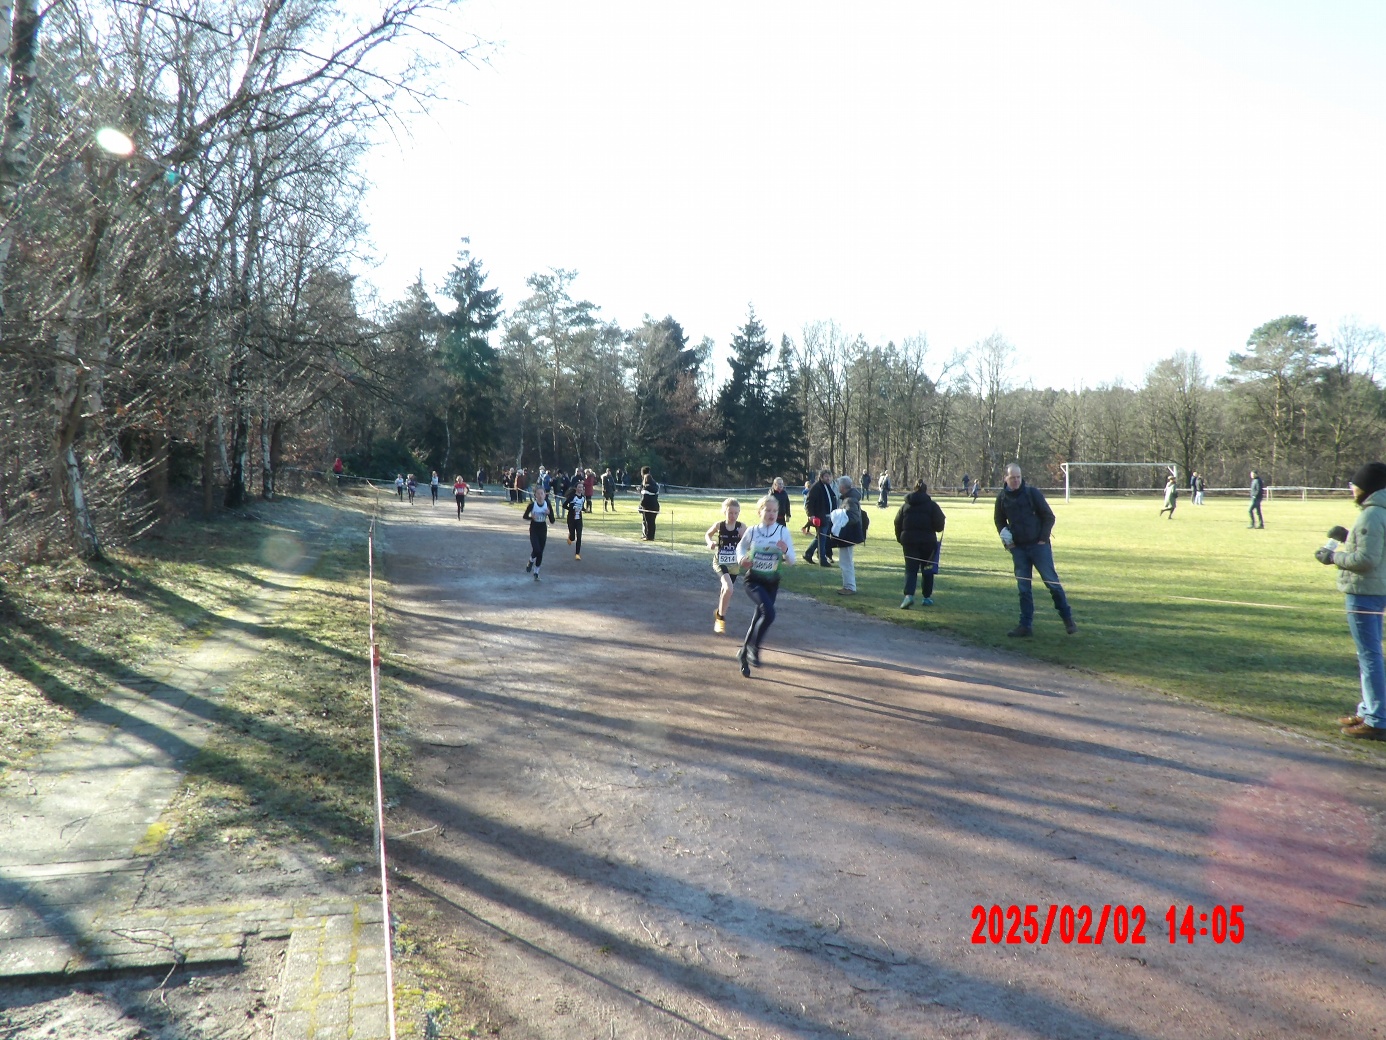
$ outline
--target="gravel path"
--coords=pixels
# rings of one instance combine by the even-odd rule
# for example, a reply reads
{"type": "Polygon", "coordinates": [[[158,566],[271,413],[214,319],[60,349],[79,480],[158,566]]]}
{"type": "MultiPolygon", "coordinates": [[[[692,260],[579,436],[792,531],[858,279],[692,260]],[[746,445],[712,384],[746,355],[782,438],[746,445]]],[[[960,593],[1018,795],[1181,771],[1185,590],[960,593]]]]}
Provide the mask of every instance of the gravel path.
{"type": "MultiPolygon", "coordinates": [[[[390,652],[428,691],[418,709],[416,791],[391,824],[396,834],[434,828],[395,845],[414,905],[425,898],[463,946],[480,954],[476,972],[504,1037],[1366,1037],[1386,1029],[1381,830],[1386,772],[1341,750],[1155,695],[882,623],[796,595],[784,595],[763,668],[745,681],[732,661],[737,639],[710,631],[716,584],[707,564],[655,548],[590,534],[580,563],[554,527],[541,585],[525,576],[526,527],[506,504],[472,497],[461,523],[450,508],[390,507],[379,543],[393,589],[390,652]],[[1144,908],[1143,944],[1116,942],[1110,914],[1101,943],[1062,942],[1065,915],[1056,914],[1048,942],[974,943],[974,907],[1035,905],[1041,930],[1051,905],[1093,908],[1093,933],[1105,905],[1144,908]],[[1194,906],[1196,931],[1234,904],[1243,906],[1244,941],[1169,941],[1168,908],[1194,906]]],[[[729,627],[743,631],[751,609],[739,590],[729,627]]]]}

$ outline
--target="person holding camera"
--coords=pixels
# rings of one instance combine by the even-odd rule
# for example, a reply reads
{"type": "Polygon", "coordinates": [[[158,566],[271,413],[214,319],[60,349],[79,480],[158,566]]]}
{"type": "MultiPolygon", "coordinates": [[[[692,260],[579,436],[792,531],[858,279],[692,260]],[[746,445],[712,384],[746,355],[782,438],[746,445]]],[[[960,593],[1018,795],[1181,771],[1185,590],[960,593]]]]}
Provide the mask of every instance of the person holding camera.
{"type": "Polygon", "coordinates": [[[1386,610],[1386,463],[1374,462],[1363,465],[1351,478],[1350,488],[1360,511],[1350,533],[1338,527],[1329,533],[1333,540],[1314,554],[1321,564],[1338,567],[1337,586],[1344,593],[1349,628],[1356,646],[1362,694],[1356,712],[1339,720],[1344,737],[1378,740],[1386,739],[1386,660],[1382,659],[1383,614],[1386,610]]]}
{"type": "Polygon", "coordinates": [[[1071,635],[1078,631],[1071,609],[1054,567],[1050,538],[1056,517],[1039,489],[1025,483],[1019,463],[1007,465],[1004,483],[995,503],[994,522],[1003,544],[1012,554],[1020,601],[1020,623],[1006,634],[1011,637],[1031,637],[1034,612],[1033,571],[1037,569],[1051,595],[1055,608],[1063,620],[1066,632],[1071,635]]]}

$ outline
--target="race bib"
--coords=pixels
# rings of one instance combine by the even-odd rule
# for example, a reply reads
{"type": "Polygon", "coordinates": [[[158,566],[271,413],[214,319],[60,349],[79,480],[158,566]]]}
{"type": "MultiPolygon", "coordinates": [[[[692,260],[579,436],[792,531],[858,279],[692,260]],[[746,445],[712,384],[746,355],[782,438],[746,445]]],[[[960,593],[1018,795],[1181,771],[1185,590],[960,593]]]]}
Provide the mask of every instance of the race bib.
{"type": "Polygon", "coordinates": [[[717,562],[720,566],[731,567],[738,566],[737,549],[735,546],[721,546],[717,552],[717,562]]]}
{"type": "Polygon", "coordinates": [[[756,549],[752,555],[752,571],[758,574],[769,575],[777,572],[784,555],[777,547],[772,546],[756,549]]]}

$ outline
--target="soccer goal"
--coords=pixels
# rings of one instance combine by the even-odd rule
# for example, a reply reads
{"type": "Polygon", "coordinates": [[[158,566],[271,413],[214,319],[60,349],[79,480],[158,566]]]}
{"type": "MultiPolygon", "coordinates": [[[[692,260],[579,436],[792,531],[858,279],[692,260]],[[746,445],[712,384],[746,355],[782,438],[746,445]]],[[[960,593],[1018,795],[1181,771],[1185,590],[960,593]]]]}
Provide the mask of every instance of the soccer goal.
{"type": "Polygon", "coordinates": [[[1087,467],[1155,468],[1164,468],[1174,479],[1177,486],[1179,482],[1179,474],[1177,465],[1171,462],[1163,461],[1150,461],[1146,462],[1065,462],[1060,465],[1064,475],[1065,502],[1070,501],[1070,468],[1087,467]]]}

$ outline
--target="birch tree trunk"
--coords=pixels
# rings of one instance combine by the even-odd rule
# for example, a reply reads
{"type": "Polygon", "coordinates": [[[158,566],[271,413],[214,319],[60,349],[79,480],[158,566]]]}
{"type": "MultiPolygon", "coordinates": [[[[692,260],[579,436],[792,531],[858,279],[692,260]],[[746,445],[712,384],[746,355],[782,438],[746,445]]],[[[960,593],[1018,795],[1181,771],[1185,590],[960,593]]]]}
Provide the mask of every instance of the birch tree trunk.
{"type": "Polygon", "coordinates": [[[262,497],[266,500],[273,500],[275,495],[274,478],[274,462],[271,449],[271,424],[269,400],[267,395],[262,398],[260,429],[260,441],[262,476],[262,497]]]}
{"type": "Polygon", "coordinates": [[[3,131],[0,135],[0,318],[6,313],[4,304],[9,259],[11,254],[20,193],[29,178],[31,159],[29,151],[33,120],[30,90],[37,76],[38,34],[41,20],[35,0],[0,0],[0,55],[5,63],[0,73],[4,75],[6,85],[3,109],[3,131]]]}

